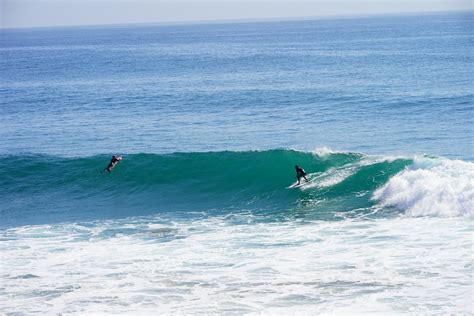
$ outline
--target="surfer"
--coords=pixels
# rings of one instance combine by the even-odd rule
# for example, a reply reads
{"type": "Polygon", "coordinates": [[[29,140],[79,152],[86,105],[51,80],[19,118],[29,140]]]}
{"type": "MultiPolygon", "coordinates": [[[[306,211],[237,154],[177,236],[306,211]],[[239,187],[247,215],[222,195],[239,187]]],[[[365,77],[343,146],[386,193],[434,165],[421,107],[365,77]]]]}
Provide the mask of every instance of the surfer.
{"type": "Polygon", "coordinates": [[[302,168],[297,165],[295,167],[296,172],[296,176],[298,183],[299,186],[300,184],[300,179],[303,178],[304,178],[307,183],[308,181],[308,179],[306,177],[306,172],[302,168]]]}
{"type": "Polygon", "coordinates": [[[104,170],[110,173],[115,167],[123,158],[122,156],[117,156],[113,155],[108,165],[104,170]]]}

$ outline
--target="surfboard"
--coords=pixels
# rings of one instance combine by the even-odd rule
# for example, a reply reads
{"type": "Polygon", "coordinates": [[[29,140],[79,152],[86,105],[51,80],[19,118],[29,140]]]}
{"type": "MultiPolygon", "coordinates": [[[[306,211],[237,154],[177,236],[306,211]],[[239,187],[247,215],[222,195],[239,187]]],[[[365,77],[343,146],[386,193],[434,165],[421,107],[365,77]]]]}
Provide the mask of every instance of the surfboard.
{"type": "Polygon", "coordinates": [[[293,183],[293,184],[288,187],[287,188],[287,189],[291,189],[303,187],[305,185],[309,183],[310,182],[305,182],[306,181],[302,180],[299,185],[298,182],[293,183]]]}

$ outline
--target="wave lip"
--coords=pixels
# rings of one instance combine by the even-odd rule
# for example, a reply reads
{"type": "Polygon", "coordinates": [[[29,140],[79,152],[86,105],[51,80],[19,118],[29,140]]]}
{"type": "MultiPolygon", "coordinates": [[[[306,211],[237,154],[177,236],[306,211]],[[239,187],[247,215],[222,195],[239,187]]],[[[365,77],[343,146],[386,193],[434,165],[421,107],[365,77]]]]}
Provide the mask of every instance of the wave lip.
{"type": "Polygon", "coordinates": [[[384,186],[374,192],[373,198],[379,201],[385,206],[394,206],[402,210],[409,216],[429,216],[452,217],[462,216],[474,218],[474,163],[456,160],[423,158],[416,158],[414,163],[401,172],[392,177],[384,186]]]}

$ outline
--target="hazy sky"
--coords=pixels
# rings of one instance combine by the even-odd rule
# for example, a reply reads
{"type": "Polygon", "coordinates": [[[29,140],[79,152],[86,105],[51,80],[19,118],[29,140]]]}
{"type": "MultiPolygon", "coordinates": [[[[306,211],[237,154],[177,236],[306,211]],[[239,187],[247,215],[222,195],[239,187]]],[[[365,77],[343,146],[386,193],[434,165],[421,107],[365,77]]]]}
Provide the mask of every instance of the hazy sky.
{"type": "Polygon", "coordinates": [[[0,26],[4,28],[17,27],[105,24],[135,23],[172,22],[218,20],[259,19],[338,16],[403,13],[408,12],[425,12],[459,10],[473,10],[472,0],[331,0],[294,1],[286,0],[222,0],[218,1],[198,0],[109,0],[0,0],[0,26]]]}

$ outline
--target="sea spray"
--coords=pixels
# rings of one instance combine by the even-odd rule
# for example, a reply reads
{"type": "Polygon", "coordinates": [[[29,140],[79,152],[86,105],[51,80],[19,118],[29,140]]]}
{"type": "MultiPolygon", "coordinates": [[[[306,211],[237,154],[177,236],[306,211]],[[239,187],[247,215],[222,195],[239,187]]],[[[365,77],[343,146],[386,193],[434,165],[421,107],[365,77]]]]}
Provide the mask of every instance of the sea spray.
{"type": "Polygon", "coordinates": [[[393,177],[381,188],[374,193],[374,198],[381,201],[382,204],[395,206],[411,216],[426,216],[426,215],[447,217],[460,216],[474,217],[474,164],[467,162],[455,160],[439,159],[430,159],[425,157],[416,159],[413,164],[409,166],[404,170],[393,177]]]}

